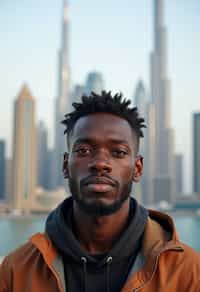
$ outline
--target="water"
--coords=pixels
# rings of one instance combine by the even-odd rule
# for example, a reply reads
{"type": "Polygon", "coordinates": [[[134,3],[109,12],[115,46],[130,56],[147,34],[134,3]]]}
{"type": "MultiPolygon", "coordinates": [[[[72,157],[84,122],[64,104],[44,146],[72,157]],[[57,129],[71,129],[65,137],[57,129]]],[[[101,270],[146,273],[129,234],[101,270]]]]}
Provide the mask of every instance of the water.
{"type": "MultiPolygon", "coordinates": [[[[17,247],[27,241],[28,238],[33,234],[37,232],[44,232],[45,216],[39,217],[18,217],[0,217],[0,256],[4,256],[17,247]]],[[[182,241],[183,241],[195,249],[200,252],[200,217],[191,216],[174,216],[174,218],[178,232],[182,241]]]]}

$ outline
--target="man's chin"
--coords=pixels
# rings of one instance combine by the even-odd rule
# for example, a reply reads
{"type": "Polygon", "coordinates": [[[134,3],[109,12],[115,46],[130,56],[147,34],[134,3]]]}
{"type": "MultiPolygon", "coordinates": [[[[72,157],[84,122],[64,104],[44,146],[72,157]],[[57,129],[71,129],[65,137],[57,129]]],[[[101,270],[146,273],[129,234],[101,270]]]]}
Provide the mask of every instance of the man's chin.
{"type": "Polygon", "coordinates": [[[104,199],[94,200],[83,200],[76,198],[74,198],[79,208],[88,215],[95,216],[107,216],[111,215],[119,210],[123,204],[127,197],[124,197],[119,200],[113,201],[108,200],[104,199]]]}

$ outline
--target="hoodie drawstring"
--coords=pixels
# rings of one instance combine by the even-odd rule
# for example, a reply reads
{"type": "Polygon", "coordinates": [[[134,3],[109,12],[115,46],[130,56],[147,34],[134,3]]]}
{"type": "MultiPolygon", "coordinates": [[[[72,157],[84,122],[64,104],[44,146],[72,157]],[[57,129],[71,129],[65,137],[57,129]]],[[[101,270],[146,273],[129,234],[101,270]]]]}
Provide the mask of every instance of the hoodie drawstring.
{"type": "Polygon", "coordinates": [[[84,292],[86,292],[86,284],[87,280],[86,282],[87,278],[87,269],[86,265],[87,263],[87,259],[85,257],[81,257],[81,261],[83,265],[84,280],[84,292]]]}
{"type": "Polygon", "coordinates": [[[113,257],[109,256],[106,261],[107,267],[107,276],[106,274],[107,280],[107,290],[105,291],[110,292],[110,266],[112,262],[112,258],[113,257]]]}
{"type": "MultiPolygon", "coordinates": [[[[106,271],[106,292],[110,292],[110,267],[112,262],[112,258],[110,255],[106,260],[106,268],[107,266],[106,271]]],[[[81,261],[83,265],[83,269],[84,283],[84,292],[88,291],[87,290],[87,259],[85,257],[81,257],[81,261]]]]}

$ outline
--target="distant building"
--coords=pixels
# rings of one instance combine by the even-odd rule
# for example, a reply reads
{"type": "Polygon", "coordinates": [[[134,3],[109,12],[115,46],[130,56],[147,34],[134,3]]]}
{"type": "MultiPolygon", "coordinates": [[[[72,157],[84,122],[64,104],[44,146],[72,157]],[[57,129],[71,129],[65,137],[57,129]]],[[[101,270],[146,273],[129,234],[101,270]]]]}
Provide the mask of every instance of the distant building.
{"type": "Polygon", "coordinates": [[[0,140],[0,200],[5,200],[6,198],[6,169],[6,165],[5,148],[5,142],[4,140],[0,140]]]}
{"type": "Polygon", "coordinates": [[[93,91],[98,94],[100,94],[103,89],[104,91],[104,83],[103,78],[101,73],[97,72],[90,72],[87,76],[84,91],[85,94],[88,95],[93,91]]]}
{"type": "Polygon", "coordinates": [[[176,193],[178,194],[182,194],[183,192],[183,155],[179,154],[176,154],[175,157],[175,161],[176,177],[176,193]]]}
{"type": "MultiPolygon", "coordinates": [[[[140,203],[141,201],[145,205],[149,203],[149,198],[150,200],[149,194],[149,190],[147,194],[147,177],[148,173],[147,172],[148,168],[146,166],[146,162],[148,159],[148,150],[147,139],[148,137],[146,129],[143,129],[144,136],[140,141],[140,145],[139,152],[144,158],[144,170],[143,175],[140,182],[140,187],[133,186],[135,187],[135,191],[139,192],[140,190],[140,203]]],[[[147,118],[148,102],[149,104],[147,93],[144,85],[142,80],[138,80],[140,81],[137,83],[133,98],[133,106],[137,106],[138,110],[140,116],[145,119],[145,123],[147,123],[147,118]]],[[[138,195],[139,197],[139,194],[135,194],[138,195]]]]}
{"type": "Polygon", "coordinates": [[[82,94],[83,96],[84,90],[84,86],[79,84],[76,84],[73,89],[72,94],[72,102],[80,102],[81,98],[82,94]]]}
{"type": "Polygon", "coordinates": [[[12,193],[13,197],[13,204],[12,204],[14,208],[28,210],[31,206],[34,199],[34,195],[36,186],[36,171],[37,167],[36,165],[37,161],[36,154],[36,136],[35,113],[35,102],[33,97],[27,85],[24,85],[21,90],[15,102],[14,113],[14,126],[13,149],[13,189],[12,193]]]}
{"type": "Polygon", "coordinates": [[[6,161],[6,200],[9,205],[12,204],[13,197],[12,194],[13,188],[12,183],[13,185],[13,180],[12,175],[13,177],[13,169],[12,164],[13,166],[12,160],[11,158],[7,158],[6,161]]]}
{"type": "Polygon", "coordinates": [[[155,140],[154,145],[156,153],[156,158],[154,161],[155,165],[154,186],[154,191],[155,195],[154,199],[156,203],[163,201],[172,202],[174,193],[175,183],[174,179],[175,175],[174,154],[174,131],[171,125],[171,88],[170,80],[167,73],[167,31],[164,22],[164,0],[154,0],[154,17],[153,21],[154,25],[154,46],[153,51],[151,54],[151,93],[152,101],[155,106],[155,140]]]}
{"type": "Polygon", "coordinates": [[[47,165],[48,157],[48,134],[47,129],[44,123],[45,122],[40,122],[37,129],[37,156],[38,160],[37,165],[37,184],[45,189],[49,188],[48,187],[49,180],[48,173],[47,165]]]}
{"type": "Polygon", "coordinates": [[[155,162],[156,158],[155,141],[155,110],[155,106],[154,104],[149,102],[147,106],[146,119],[147,128],[145,132],[145,143],[144,147],[145,151],[144,158],[144,164],[143,179],[145,183],[144,184],[143,203],[148,206],[154,204],[155,202],[155,162]]]}
{"type": "Polygon", "coordinates": [[[56,189],[55,172],[55,152],[52,150],[48,149],[47,155],[47,159],[45,167],[46,167],[47,176],[48,180],[46,184],[46,189],[49,190],[54,190],[56,189]]]}
{"type": "Polygon", "coordinates": [[[61,168],[62,170],[62,162],[63,154],[66,150],[66,140],[63,133],[64,129],[60,122],[64,119],[64,115],[71,110],[70,82],[70,77],[69,54],[69,40],[68,36],[69,26],[69,13],[68,2],[67,0],[63,0],[63,5],[62,9],[63,11],[62,22],[61,45],[58,56],[58,90],[56,99],[55,110],[55,114],[54,137],[54,146],[55,152],[54,159],[55,157],[54,166],[54,171],[55,187],[58,188],[65,184],[62,173],[61,168]]]}
{"type": "Polygon", "coordinates": [[[138,107],[139,114],[146,119],[146,115],[147,109],[148,98],[146,90],[144,84],[142,80],[139,80],[136,87],[133,98],[133,105],[138,107]]]}
{"type": "Polygon", "coordinates": [[[194,113],[193,118],[193,189],[195,193],[200,193],[200,112],[198,113],[194,113]]]}

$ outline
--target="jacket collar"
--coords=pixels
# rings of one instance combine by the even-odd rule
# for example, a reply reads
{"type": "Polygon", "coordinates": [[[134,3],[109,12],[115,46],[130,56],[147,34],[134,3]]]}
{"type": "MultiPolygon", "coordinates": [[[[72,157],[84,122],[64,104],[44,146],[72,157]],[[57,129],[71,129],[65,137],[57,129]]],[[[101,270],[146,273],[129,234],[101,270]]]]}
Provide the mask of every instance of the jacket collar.
{"type": "MultiPolygon", "coordinates": [[[[152,253],[156,255],[166,249],[176,249],[177,246],[183,249],[183,245],[180,243],[178,235],[176,231],[174,223],[171,217],[166,214],[153,210],[149,210],[149,215],[146,226],[144,232],[142,247],[142,252],[145,257],[150,255],[152,253]]],[[[30,240],[39,250],[47,263],[52,264],[57,254],[57,250],[48,237],[47,234],[37,233],[30,238],[30,240]]]]}
{"type": "Polygon", "coordinates": [[[178,235],[176,231],[174,223],[171,217],[163,213],[153,210],[149,210],[149,217],[145,228],[141,250],[140,251],[132,268],[128,277],[128,280],[124,287],[122,291],[129,291],[130,286],[133,291],[133,286],[136,291],[148,283],[152,278],[156,270],[158,263],[159,256],[164,252],[168,250],[175,252],[179,252],[184,250],[183,245],[179,240],[178,235]]]}

